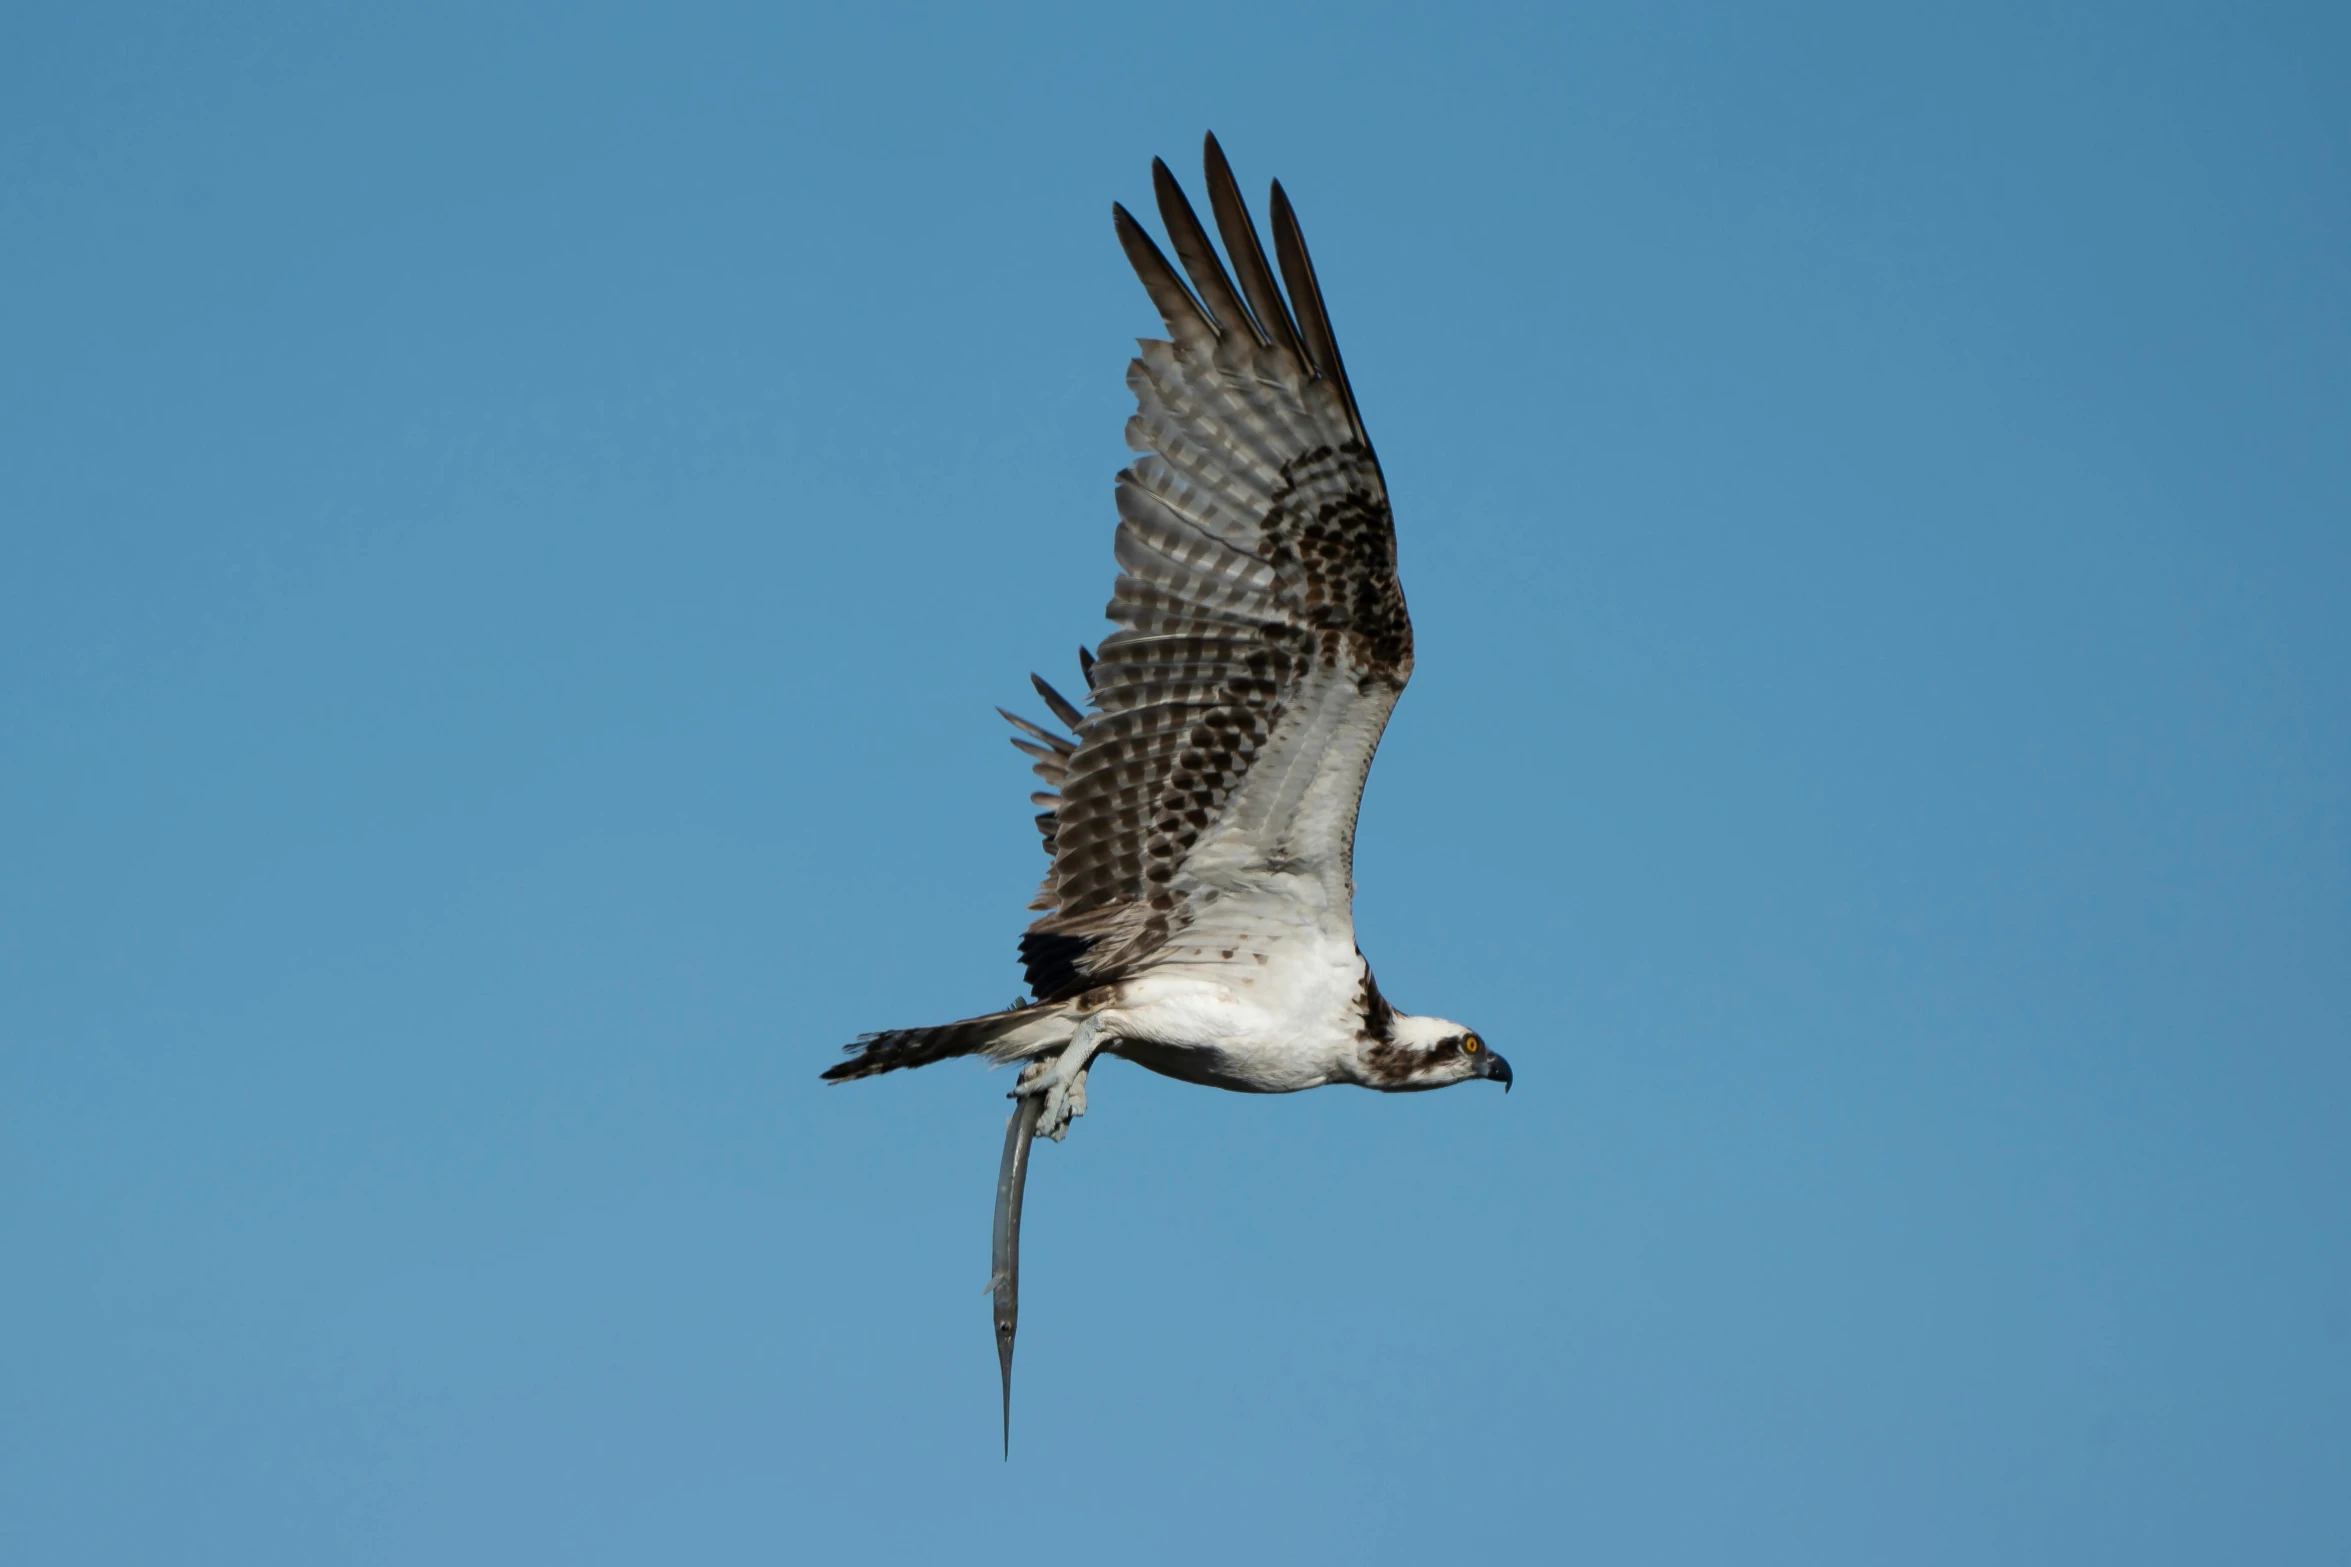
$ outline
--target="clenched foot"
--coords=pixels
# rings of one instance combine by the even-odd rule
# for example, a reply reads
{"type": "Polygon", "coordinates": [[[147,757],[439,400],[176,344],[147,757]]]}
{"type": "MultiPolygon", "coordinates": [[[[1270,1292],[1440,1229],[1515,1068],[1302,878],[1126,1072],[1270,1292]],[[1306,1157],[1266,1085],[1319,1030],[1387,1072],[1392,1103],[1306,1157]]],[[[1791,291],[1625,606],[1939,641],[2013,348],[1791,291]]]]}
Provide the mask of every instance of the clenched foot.
{"type": "Polygon", "coordinates": [[[1070,1044],[1054,1058],[1035,1061],[1024,1069],[1014,1091],[1015,1097],[1041,1095],[1043,1100],[1034,1135],[1058,1141],[1065,1139],[1071,1121],[1087,1112],[1086,1080],[1098,1038],[1097,1024],[1092,1017],[1084,1021],[1070,1044]]]}

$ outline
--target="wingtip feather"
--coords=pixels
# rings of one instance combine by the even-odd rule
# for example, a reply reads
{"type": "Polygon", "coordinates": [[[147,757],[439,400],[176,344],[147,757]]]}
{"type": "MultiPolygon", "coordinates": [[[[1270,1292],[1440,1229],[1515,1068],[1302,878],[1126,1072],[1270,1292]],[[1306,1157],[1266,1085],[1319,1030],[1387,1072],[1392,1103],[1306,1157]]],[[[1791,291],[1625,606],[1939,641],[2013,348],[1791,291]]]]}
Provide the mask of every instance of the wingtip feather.
{"type": "Polygon", "coordinates": [[[1034,688],[1058,718],[1073,731],[1079,728],[1084,721],[1084,713],[1054,688],[1040,675],[1032,672],[1031,678],[1034,688]]]}

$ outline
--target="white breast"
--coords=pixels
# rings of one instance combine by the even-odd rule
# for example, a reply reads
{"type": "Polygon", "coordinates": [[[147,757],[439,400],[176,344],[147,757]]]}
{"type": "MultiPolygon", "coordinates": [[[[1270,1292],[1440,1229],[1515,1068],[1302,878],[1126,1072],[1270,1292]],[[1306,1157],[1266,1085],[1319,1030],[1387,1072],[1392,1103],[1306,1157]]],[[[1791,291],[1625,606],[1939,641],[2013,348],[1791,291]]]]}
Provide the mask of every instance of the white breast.
{"type": "Polygon", "coordinates": [[[1158,964],[1120,987],[1119,999],[1103,1020],[1117,1040],[1109,1049],[1167,1075],[1242,1091],[1289,1092],[1349,1079],[1355,1052],[1364,964],[1350,942],[1342,946],[1312,932],[1289,931],[1249,943],[1249,950],[1214,947],[1194,958],[1190,939],[1181,939],[1185,956],[1158,964]]]}

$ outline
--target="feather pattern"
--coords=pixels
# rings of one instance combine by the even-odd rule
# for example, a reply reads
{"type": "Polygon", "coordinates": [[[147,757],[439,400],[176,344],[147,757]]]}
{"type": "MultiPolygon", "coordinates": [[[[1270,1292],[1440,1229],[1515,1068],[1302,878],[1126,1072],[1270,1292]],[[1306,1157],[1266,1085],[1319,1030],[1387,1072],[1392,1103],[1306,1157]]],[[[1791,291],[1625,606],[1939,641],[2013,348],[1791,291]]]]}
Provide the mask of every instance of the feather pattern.
{"type": "Polygon", "coordinates": [[[1362,785],[1382,729],[1412,670],[1412,633],[1395,567],[1394,530],[1383,479],[1359,418],[1295,214],[1277,185],[1273,197],[1275,247],[1289,295],[1280,292],[1223,153],[1212,136],[1205,147],[1211,205],[1232,269],[1227,272],[1172,174],[1154,163],[1157,200],[1181,273],[1124,208],[1113,208],[1118,238],[1170,336],[1143,342],[1126,378],[1138,402],[1126,436],[1139,458],[1118,476],[1112,631],[1095,657],[1080,653],[1092,709],[1083,712],[1037,678],[1038,691],[1074,739],[1006,713],[1052,794],[1035,796],[1051,868],[1034,906],[1044,910],[1021,945],[1039,999],[1063,999],[1178,955],[1168,945],[1223,899],[1213,924],[1224,927],[1299,918],[1351,943],[1352,839],[1362,785]]]}

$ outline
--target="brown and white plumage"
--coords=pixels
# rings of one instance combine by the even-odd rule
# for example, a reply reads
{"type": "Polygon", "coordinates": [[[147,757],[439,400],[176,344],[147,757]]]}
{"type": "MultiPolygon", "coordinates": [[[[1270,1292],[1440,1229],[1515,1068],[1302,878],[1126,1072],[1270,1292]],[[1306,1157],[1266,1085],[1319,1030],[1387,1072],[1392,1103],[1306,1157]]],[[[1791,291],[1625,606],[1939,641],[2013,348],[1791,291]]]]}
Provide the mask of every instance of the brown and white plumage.
{"type": "MultiPolygon", "coordinates": [[[[1025,1148],[1024,1122],[1057,1139],[1083,1107],[1086,1061],[1099,1049],[1195,1083],[1275,1093],[1339,1082],[1401,1091],[1511,1075],[1468,1029],[1390,1008],[1354,944],[1353,839],[1365,775],[1414,659],[1388,498],[1292,207],[1278,182],[1270,196],[1279,285],[1215,137],[1205,146],[1208,199],[1230,272],[1167,166],[1154,160],[1154,184],[1174,263],[1123,207],[1113,207],[1117,237],[1167,328],[1166,340],[1144,340],[1126,378],[1138,402],[1125,434],[1138,458],[1117,476],[1113,631],[1083,663],[1087,709],[1031,677],[1066,735],[1006,712],[1047,790],[1034,796],[1050,865],[1020,950],[1035,1002],[957,1023],[865,1035],[825,1077],[841,1081],[966,1053],[1033,1062],[1016,1093],[1031,1096],[1012,1142],[1025,1148]]],[[[1018,1188],[1009,1144],[1006,1165],[1016,1245],[1018,1188]]],[[[1000,1301],[999,1333],[1008,1373],[1010,1336],[1000,1301]]]]}

